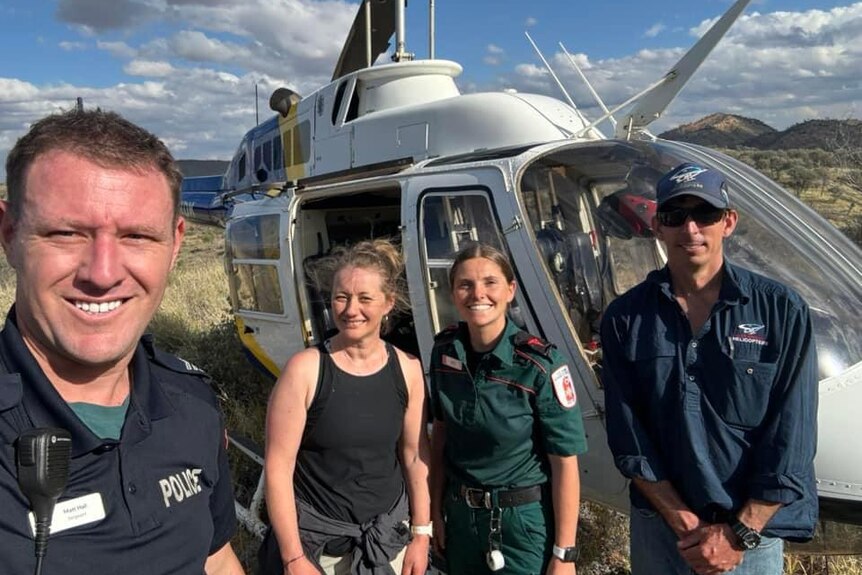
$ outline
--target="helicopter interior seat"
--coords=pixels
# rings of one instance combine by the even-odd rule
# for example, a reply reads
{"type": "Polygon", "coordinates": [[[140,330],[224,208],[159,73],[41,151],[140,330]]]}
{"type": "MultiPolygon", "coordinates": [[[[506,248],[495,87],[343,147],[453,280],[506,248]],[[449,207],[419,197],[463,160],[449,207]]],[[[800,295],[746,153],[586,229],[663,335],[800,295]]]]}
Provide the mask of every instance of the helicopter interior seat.
{"type": "Polygon", "coordinates": [[[656,211],[656,203],[655,199],[626,185],[626,186],[602,198],[595,212],[603,232],[608,236],[626,240],[634,237],[649,238],[653,236],[652,229],[652,219],[656,211]]]}
{"type": "Polygon", "coordinates": [[[565,233],[547,224],[536,236],[537,244],[557,287],[572,322],[582,342],[586,343],[592,341],[599,328],[598,322],[602,311],[602,284],[599,266],[594,254],[591,235],[585,232],[565,233]]]}

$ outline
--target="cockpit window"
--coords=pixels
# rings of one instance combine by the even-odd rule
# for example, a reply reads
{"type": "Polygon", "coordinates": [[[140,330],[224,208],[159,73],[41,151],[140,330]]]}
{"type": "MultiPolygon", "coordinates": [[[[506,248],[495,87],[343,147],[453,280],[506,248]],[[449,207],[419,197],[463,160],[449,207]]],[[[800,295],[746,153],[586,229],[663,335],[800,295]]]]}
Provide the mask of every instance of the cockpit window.
{"type": "Polygon", "coordinates": [[[722,171],[728,182],[732,206],[741,214],[734,234],[725,242],[725,255],[732,261],[787,284],[804,296],[811,309],[822,379],[841,372],[862,360],[862,331],[856,330],[855,303],[862,299],[862,273],[846,255],[859,249],[779,186],[743,163],[707,149],[696,149],[668,142],[609,142],[566,145],[532,161],[522,169],[517,188],[523,211],[536,241],[537,250],[557,294],[562,307],[585,351],[599,348],[598,331],[601,315],[609,302],[643,280],[650,271],[662,267],[666,260],[663,244],[653,237],[651,226],[655,208],[655,185],[661,175],[684,161],[693,161],[722,171]]]}

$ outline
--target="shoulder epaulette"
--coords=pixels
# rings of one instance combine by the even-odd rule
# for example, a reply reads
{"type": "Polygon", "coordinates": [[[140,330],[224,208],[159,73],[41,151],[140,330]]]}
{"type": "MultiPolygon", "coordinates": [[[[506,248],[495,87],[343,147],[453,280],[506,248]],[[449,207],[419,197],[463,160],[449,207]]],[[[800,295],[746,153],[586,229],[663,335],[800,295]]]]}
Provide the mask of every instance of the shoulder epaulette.
{"type": "Polygon", "coordinates": [[[146,335],[141,338],[148,355],[153,362],[163,367],[175,372],[199,376],[208,378],[208,375],[200,368],[190,362],[172,354],[163,351],[156,347],[151,336],[146,335]]]}
{"type": "Polygon", "coordinates": [[[523,331],[519,331],[514,337],[513,342],[516,348],[526,351],[531,351],[540,355],[551,360],[550,351],[555,348],[554,344],[548,342],[538,337],[523,331]]]}
{"type": "Polygon", "coordinates": [[[448,326],[435,335],[434,340],[435,340],[435,344],[446,343],[450,342],[454,340],[459,330],[459,324],[455,323],[448,326]]]}

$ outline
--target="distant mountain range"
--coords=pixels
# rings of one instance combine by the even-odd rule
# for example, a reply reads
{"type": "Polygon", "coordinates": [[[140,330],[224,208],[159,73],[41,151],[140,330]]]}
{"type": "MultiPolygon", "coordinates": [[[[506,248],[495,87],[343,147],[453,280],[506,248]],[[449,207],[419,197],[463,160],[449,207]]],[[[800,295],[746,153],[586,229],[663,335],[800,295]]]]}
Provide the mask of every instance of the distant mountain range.
{"type": "Polygon", "coordinates": [[[220,174],[224,174],[230,162],[222,160],[177,160],[177,164],[184,177],[192,177],[213,175],[220,174]]]}
{"type": "Polygon", "coordinates": [[[809,120],[779,131],[758,120],[737,115],[716,113],[660,134],[661,138],[686,142],[719,148],[753,148],[763,150],[778,150],[816,148],[827,150],[834,149],[836,142],[836,136],[840,132],[845,144],[853,146],[862,146],[862,121],[853,119],[845,120],[809,120]]]}

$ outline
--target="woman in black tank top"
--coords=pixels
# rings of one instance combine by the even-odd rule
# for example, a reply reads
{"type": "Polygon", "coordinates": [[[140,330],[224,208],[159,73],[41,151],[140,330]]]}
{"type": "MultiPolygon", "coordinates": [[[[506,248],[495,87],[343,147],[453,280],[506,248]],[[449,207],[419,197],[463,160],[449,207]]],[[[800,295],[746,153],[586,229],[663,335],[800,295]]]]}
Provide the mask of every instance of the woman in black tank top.
{"type": "Polygon", "coordinates": [[[404,266],[396,249],[386,241],[376,240],[337,250],[322,262],[330,271],[322,274],[324,291],[331,292],[331,312],[339,332],[320,346],[297,353],[287,363],[272,393],[268,409],[265,463],[267,507],[273,528],[262,548],[260,573],[313,574],[324,573],[401,573],[402,562],[407,574],[426,574],[430,535],[430,499],[428,489],[428,449],[424,417],[425,387],[419,360],[384,342],[380,335],[387,318],[403,298],[397,287],[404,266]]]}

